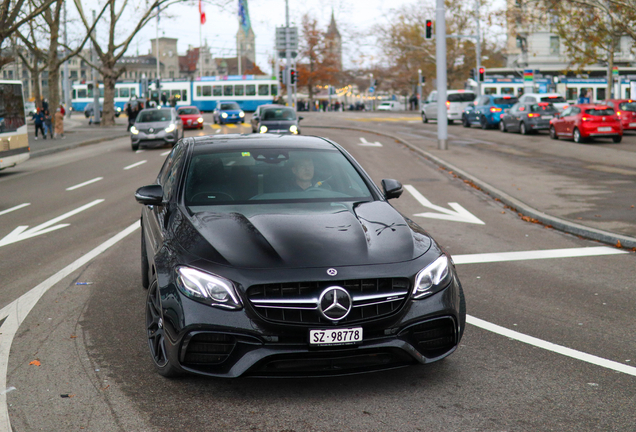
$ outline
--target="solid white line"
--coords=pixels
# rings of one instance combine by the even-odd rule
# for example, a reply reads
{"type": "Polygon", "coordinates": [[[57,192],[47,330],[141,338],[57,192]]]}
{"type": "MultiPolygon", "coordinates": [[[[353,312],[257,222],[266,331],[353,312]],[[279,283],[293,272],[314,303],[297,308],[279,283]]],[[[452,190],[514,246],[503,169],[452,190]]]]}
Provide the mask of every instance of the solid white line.
{"type": "Polygon", "coordinates": [[[597,247],[572,248],[562,249],[540,250],[512,252],[454,255],[452,257],[454,264],[464,264],[487,263],[512,261],[542,259],[578,257],[597,256],[621,254],[625,254],[630,252],[616,248],[603,246],[597,247]]]}
{"type": "Polygon", "coordinates": [[[617,362],[592,355],[549,342],[508,329],[488,322],[472,316],[467,315],[467,323],[491,332],[543,349],[608,369],[634,376],[636,376],[636,367],[630,366],[617,362]]]}
{"type": "Polygon", "coordinates": [[[96,182],[104,179],[102,178],[104,177],[98,177],[93,179],[76,185],[68,188],[65,190],[70,191],[71,191],[82,187],[96,182]]]}
{"type": "Polygon", "coordinates": [[[171,150],[164,152],[159,155],[161,156],[168,156],[166,155],[170,154],[171,151],[169,151],[171,150]]]}
{"type": "MultiPolygon", "coordinates": [[[[6,317],[6,319],[0,328],[2,333],[0,340],[0,389],[6,388],[7,378],[7,368],[12,341],[20,325],[38,301],[49,289],[75,271],[92,260],[139,228],[139,220],[133,224],[61,270],[0,310],[0,320],[6,317]]],[[[8,412],[6,394],[0,393],[0,430],[12,431],[8,412]]]]}
{"type": "Polygon", "coordinates": [[[143,160],[141,161],[136,163],[128,166],[123,168],[125,169],[123,170],[128,170],[141,165],[147,162],[147,160],[143,160]]]}
{"type": "Polygon", "coordinates": [[[2,211],[0,211],[0,215],[3,215],[11,212],[25,207],[30,205],[30,203],[24,203],[2,211]]]}

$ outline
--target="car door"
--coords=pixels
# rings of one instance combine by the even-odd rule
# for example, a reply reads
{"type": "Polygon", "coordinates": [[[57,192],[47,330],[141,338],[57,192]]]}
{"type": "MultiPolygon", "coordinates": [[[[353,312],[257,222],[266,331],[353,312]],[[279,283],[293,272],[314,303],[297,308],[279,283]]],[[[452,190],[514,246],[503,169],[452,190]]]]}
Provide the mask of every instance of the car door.
{"type": "Polygon", "coordinates": [[[573,136],[573,132],[575,127],[577,118],[581,111],[580,107],[572,107],[571,111],[568,115],[564,117],[564,133],[568,136],[573,136]]]}
{"type": "Polygon", "coordinates": [[[437,92],[433,91],[429,96],[425,106],[425,113],[427,118],[430,119],[436,119],[437,117],[437,92]]]}
{"type": "Polygon", "coordinates": [[[566,134],[565,118],[570,116],[572,111],[572,107],[569,107],[560,114],[558,118],[553,119],[552,124],[554,127],[557,135],[561,136],[566,134]]]}
{"type": "Polygon", "coordinates": [[[507,113],[503,116],[502,120],[507,130],[512,131],[517,131],[519,128],[519,119],[520,113],[519,108],[524,105],[521,103],[517,103],[511,107],[507,113]]]}
{"type": "Polygon", "coordinates": [[[259,114],[260,110],[260,106],[259,108],[258,106],[252,117],[250,121],[252,129],[252,132],[257,131],[259,114]]]}

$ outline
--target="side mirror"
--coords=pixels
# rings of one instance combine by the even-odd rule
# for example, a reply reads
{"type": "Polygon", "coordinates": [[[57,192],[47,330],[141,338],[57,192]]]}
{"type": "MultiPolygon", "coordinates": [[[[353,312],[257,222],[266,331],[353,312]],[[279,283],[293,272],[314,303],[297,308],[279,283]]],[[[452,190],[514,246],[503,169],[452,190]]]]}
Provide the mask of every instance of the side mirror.
{"type": "Polygon", "coordinates": [[[510,112],[510,108],[506,108],[508,109],[504,109],[504,113],[509,113],[510,112]]]}
{"type": "Polygon", "coordinates": [[[138,203],[145,205],[162,205],[163,201],[163,191],[160,185],[155,184],[153,185],[144,186],[138,189],[135,193],[135,198],[138,203]]]}
{"type": "Polygon", "coordinates": [[[298,121],[300,121],[304,119],[304,117],[300,116],[298,117],[298,121]]]}
{"type": "Polygon", "coordinates": [[[384,194],[386,199],[399,198],[403,192],[402,184],[398,181],[393,179],[384,179],[381,181],[384,194]]]}

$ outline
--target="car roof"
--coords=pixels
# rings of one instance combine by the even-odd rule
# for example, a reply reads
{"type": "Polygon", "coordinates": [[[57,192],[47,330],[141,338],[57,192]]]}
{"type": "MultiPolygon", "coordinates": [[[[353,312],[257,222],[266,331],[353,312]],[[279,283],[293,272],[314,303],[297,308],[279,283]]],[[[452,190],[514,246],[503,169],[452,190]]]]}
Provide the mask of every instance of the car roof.
{"type": "Polygon", "coordinates": [[[453,90],[447,90],[447,94],[464,93],[475,93],[471,90],[457,89],[453,90]]]}
{"type": "Polygon", "coordinates": [[[521,96],[537,96],[541,97],[552,96],[562,96],[560,93],[552,92],[548,93],[525,93],[521,96]]]}
{"type": "Polygon", "coordinates": [[[260,105],[259,108],[291,108],[281,104],[262,104],[264,105],[260,105]]]}
{"type": "Polygon", "coordinates": [[[580,108],[589,109],[608,108],[612,108],[604,104],[594,104],[590,103],[588,104],[578,104],[572,105],[580,108]]]}
{"type": "Polygon", "coordinates": [[[313,149],[332,150],[337,147],[325,138],[314,136],[281,135],[273,134],[229,134],[225,135],[211,135],[199,137],[190,137],[189,139],[194,145],[194,154],[203,154],[211,152],[253,149],[278,148],[301,149],[313,149]]]}
{"type": "Polygon", "coordinates": [[[182,109],[187,109],[185,108],[189,109],[194,108],[199,109],[195,106],[181,106],[177,107],[177,110],[182,109]]]}

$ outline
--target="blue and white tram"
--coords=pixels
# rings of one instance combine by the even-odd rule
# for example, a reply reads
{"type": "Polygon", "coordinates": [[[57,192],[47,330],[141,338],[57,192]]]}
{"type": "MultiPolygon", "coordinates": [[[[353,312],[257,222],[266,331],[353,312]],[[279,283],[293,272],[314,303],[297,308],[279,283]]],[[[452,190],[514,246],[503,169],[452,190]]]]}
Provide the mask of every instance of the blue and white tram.
{"type": "Polygon", "coordinates": [[[278,81],[274,78],[258,78],[254,76],[228,76],[224,77],[204,77],[199,80],[192,82],[192,105],[196,106],[202,111],[213,111],[218,101],[233,101],[237,102],[243,111],[255,111],[260,105],[272,103],[279,94],[278,81]]]}
{"type": "MultiPolygon", "coordinates": [[[[138,98],[141,94],[141,86],[139,83],[131,82],[122,82],[115,85],[115,96],[114,94],[115,107],[123,110],[125,103],[129,101],[132,98],[138,98]]],[[[82,84],[73,84],[71,97],[72,103],[72,109],[75,111],[83,111],[88,103],[93,103],[93,90],[88,88],[88,83],[84,83],[82,84]]],[[[99,89],[100,93],[99,100],[103,105],[104,88],[101,82],[99,89]]]]}

